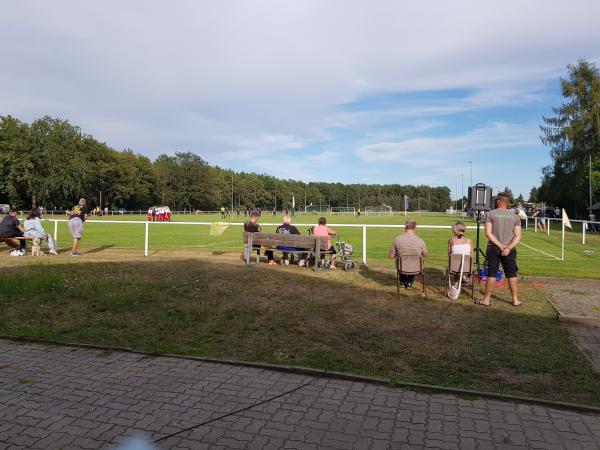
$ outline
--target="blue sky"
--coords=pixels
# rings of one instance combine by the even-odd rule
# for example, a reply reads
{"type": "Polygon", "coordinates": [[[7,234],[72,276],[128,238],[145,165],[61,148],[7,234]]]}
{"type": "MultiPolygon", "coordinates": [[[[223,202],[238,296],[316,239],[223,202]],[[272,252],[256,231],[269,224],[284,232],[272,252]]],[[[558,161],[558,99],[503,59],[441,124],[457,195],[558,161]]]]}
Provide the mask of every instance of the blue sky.
{"type": "Polygon", "coordinates": [[[538,125],[561,100],[558,78],[566,73],[566,66],[581,57],[600,61],[600,1],[573,0],[566,9],[563,2],[538,0],[493,2],[459,0],[452,2],[427,0],[422,2],[314,0],[290,2],[255,0],[223,2],[189,1],[167,2],[133,0],[96,2],[26,0],[4,4],[0,21],[0,112],[29,121],[47,114],[67,119],[116,149],[128,148],[151,157],[177,151],[194,151],[211,163],[238,170],[253,171],[309,181],[325,181],[449,185],[455,197],[461,194],[461,172],[467,189],[472,161],[473,182],[484,182],[497,188],[509,187],[526,197],[531,187],[539,183],[541,168],[550,163],[547,149],[540,143],[538,125]]]}

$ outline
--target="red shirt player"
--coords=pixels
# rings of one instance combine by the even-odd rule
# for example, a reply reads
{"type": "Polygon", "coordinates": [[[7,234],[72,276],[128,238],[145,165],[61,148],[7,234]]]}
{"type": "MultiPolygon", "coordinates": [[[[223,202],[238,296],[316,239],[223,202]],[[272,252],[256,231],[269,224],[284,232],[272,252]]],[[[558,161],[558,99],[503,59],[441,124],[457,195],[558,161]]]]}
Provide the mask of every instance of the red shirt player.
{"type": "Polygon", "coordinates": [[[166,221],[170,222],[171,220],[171,211],[169,206],[166,206],[165,209],[166,221]]]}

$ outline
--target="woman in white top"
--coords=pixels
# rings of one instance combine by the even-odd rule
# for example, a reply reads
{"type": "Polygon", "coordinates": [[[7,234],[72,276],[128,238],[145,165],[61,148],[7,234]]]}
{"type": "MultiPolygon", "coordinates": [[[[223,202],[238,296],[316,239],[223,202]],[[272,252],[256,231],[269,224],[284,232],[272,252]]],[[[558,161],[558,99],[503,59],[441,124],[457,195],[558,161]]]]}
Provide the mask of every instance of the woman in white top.
{"type": "MultiPolygon", "coordinates": [[[[459,221],[451,227],[454,235],[454,236],[448,240],[448,255],[456,254],[469,256],[473,257],[473,245],[472,240],[465,236],[466,228],[465,224],[459,221]]],[[[468,279],[463,279],[463,283],[468,282],[468,279]]],[[[458,277],[454,281],[458,284],[458,277]]]]}

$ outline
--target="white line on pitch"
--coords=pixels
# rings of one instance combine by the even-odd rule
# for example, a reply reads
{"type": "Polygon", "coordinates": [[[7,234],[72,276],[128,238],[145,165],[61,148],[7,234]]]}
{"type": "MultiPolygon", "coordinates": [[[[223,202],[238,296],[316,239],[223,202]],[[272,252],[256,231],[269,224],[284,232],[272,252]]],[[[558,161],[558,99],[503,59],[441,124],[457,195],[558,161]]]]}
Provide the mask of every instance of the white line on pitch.
{"type": "Polygon", "coordinates": [[[560,258],[545,252],[537,249],[522,242],[520,242],[520,244],[530,249],[538,252],[545,255],[550,257],[556,260],[560,260],[560,258]]]}

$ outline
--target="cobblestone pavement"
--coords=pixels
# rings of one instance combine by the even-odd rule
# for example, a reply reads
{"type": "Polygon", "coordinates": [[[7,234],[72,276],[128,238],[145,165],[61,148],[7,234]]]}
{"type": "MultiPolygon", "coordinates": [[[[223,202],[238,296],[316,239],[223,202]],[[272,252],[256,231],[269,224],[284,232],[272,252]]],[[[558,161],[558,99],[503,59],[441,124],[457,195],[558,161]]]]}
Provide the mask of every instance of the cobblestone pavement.
{"type": "Polygon", "coordinates": [[[541,448],[600,449],[600,416],[562,411],[544,407],[487,400],[468,400],[449,395],[426,394],[363,383],[326,379],[167,357],[150,357],[136,354],[0,341],[0,448],[65,449],[114,448],[129,435],[142,434],[151,439],[162,439],[156,446],[161,449],[287,448],[291,449],[480,448],[541,448]],[[217,420],[182,433],[177,432],[212,419],[217,420]],[[218,418],[243,408],[250,408],[240,413],[218,418]]]}
{"type": "Polygon", "coordinates": [[[546,279],[540,280],[544,287],[545,292],[554,306],[559,310],[560,314],[569,317],[591,319],[590,322],[596,321],[600,328],[600,280],[567,280],[556,278],[554,279],[546,279]]]}
{"type": "Polygon", "coordinates": [[[595,370],[600,371],[600,280],[571,280],[567,283],[560,279],[544,279],[541,283],[549,300],[559,312],[561,319],[565,321],[578,347],[589,357],[595,370]]]}

